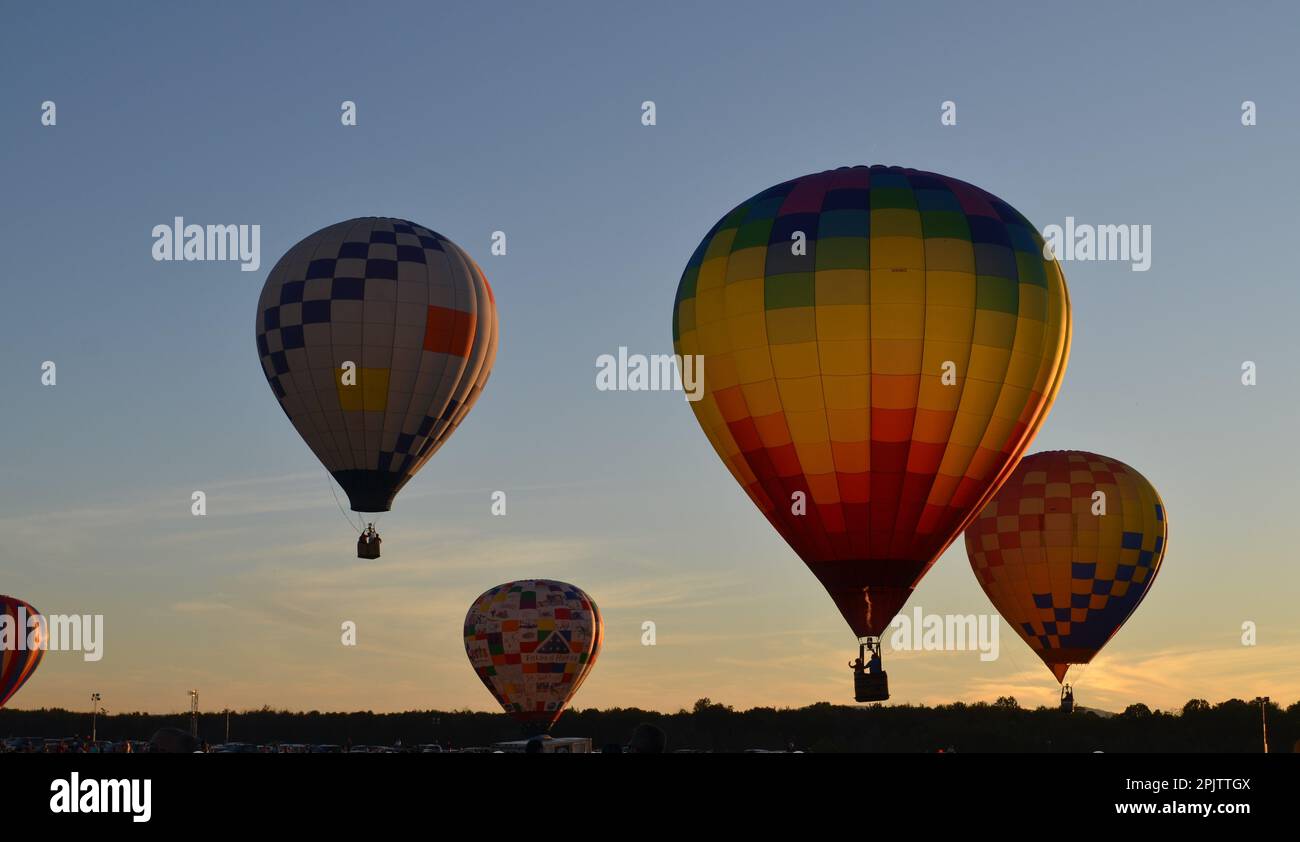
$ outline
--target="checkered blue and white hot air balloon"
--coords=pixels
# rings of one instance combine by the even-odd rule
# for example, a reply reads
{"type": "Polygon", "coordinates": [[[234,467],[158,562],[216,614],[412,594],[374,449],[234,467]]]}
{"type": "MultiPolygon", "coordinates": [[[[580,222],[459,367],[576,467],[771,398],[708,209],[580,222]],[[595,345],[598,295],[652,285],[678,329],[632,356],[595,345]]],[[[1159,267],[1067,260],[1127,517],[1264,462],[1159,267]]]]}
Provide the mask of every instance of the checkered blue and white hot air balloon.
{"type": "Polygon", "coordinates": [[[256,340],[264,375],[290,422],[346,493],[354,512],[388,512],[397,493],[445,442],[476,402],[492,369],[499,337],[494,295],[481,269],[459,246],[428,228],[401,219],[365,217],[329,225],[298,242],[274,265],[261,292],[256,315],[256,340]]]}

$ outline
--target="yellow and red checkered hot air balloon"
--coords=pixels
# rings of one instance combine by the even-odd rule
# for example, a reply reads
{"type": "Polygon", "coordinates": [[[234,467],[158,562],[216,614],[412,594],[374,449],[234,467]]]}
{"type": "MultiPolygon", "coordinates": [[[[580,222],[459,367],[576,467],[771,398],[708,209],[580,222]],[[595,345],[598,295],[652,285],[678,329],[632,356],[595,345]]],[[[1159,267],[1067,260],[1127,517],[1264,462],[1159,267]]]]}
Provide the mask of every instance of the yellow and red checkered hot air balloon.
{"type": "Polygon", "coordinates": [[[676,352],[704,357],[704,396],[691,407],[718,454],[760,510],[821,581],[858,638],[878,638],[924,574],[1013,469],[1047,415],[1064,373],[1070,342],[1070,307],[1063,275],[1034,227],[1011,206],[977,187],[942,175],[894,167],[847,167],[797,178],[756,194],[723,217],[700,243],[681,277],[672,316],[676,352]]]}
{"type": "Polygon", "coordinates": [[[1088,664],[1130,616],[1147,593],[1160,568],[1167,547],[1168,521],[1164,504],[1152,484],[1133,468],[1115,459],[1081,451],[1051,451],[1028,455],[964,534],[967,553],[979,583],[1002,616],[1062,682],[1071,664],[1088,664]]]}

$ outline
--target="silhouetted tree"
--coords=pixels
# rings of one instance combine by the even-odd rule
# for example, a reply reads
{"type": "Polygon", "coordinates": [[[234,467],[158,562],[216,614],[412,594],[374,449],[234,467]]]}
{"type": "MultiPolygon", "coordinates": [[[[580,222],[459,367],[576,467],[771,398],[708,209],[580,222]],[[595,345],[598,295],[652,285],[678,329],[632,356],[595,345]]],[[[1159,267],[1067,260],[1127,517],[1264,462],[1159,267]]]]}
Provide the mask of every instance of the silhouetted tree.
{"type": "MultiPolygon", "coordinates": [[[[817,752],[930,752],[954,746],[959,752],[1124,752],[1259,752],[1262,746],[1259,704],[1235,699],[1213,705],[1196,698],[1172,712],[1153,711],[1145,704],[1132,704],[1119,716],[1098,716],[1086,710],[1067,714],[1052,706],[1025,710],[1009,695],[994,702],[957,703],[932,707],[904,705],[849,706],[822,702],[799,709],[762,707],[739,711],[704,697],[687,710],[663,713],[635,708],[573,709],[564,715],[552,732],[556,736],[591,736],[594,745],[624,744],[638,724],[650,723],[666,732],[670,749],[740,751],[751,748],[783,750],[789,746],[817,752]]],[[[369,711],[296,713],[264,707],[230,715],[231,740],[260,744],[294,743],[391,746],[400,738],[405,746],[436,742],[457,747],[484,746],[521,737],[518,723],[500,713],[461,711],[416,711],[380,715],[369,711]]],[[[0,709],[0,737],[62,738],[89,732],[88,715],[85,711],[0,709]]],[[[169,714],[125,713],[99,717],[100,738],[144,740],[162,728],[190,729],[187,711],[169,714]]],[[[1267,709],[1270,746],[1276,751],[1288,751],[1300,741],[1300,705],[1300,701],[1284,708],[1270,702],[1267,709]]],[[[211,744],[225,739],[225,716],[215,711],[199,715],[199,736],[211,744]]]]}

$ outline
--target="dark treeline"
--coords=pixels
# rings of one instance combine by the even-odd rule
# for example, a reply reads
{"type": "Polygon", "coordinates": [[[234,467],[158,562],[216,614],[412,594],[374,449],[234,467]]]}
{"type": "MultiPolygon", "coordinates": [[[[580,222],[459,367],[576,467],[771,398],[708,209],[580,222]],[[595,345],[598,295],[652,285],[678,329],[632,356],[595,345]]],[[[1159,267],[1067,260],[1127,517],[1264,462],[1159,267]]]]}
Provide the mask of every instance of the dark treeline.
{"type": "MultiPolygon", "coordinates": [[[[820,703],[797,709],[756,708],[742,711],[701,698],[692,709],[669,714],[631,708],[571,710],[551,732],[556,736],[590,736],[597,750],[605,744],[625,744],[638,723],[655,723],[668,734],[668,750],[733,751],[794,748],[816,752],[931,752],[947,748],[963,752],[1262,752],[1261,710],[1259,701],[1232,700],[1213,705],[1201,700],[1191,700],[1178,712],[1153,711],[1140,703],[1112,716],[1083,711],[1067,714],[1050,708],[1022,709],[1012,697],[994,703],[856,707],[820,703]]],[[[230,713],[229,732],[232,742],[382,745],[435,743],[456,748],[487,745],[523,736],[514,722],[501,713],[420,711],[399,713],[299,713],[266,709],[230,713]]],[[[89,737],[90,714],[60,709],[0,710],[0,737],[89,737]]],[[[127,713],[98,717],[98,738],[108,740],[147,739],[161,727],[189,728],[189,714],[127,713]]],[[[1283,709],[1273,702],[1266,705],[1270,751],[1291,752],[1300,738],[1300,704],[1283,709]]],[[[226,714],[209,712],[199,716],[200,738],[214,744],[226,741],[226,714]]]]}

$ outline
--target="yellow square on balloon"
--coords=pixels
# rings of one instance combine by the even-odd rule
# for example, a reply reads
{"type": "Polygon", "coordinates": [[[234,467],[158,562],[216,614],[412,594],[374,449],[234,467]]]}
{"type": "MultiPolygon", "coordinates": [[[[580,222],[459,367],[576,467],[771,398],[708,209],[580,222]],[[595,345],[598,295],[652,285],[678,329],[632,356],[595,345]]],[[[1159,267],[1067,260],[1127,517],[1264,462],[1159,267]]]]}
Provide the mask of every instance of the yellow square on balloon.
{"type": "Polygon", "coordinates": [[[336,376],[335,380],[341,410],[348,411],[382,412],[386,410],[388,397],[390,370],[386,368],[355,368],[355,384],[345,385],[345,376],[351,381],[353,373],[340,368],[335,370],[336,376]]]}

